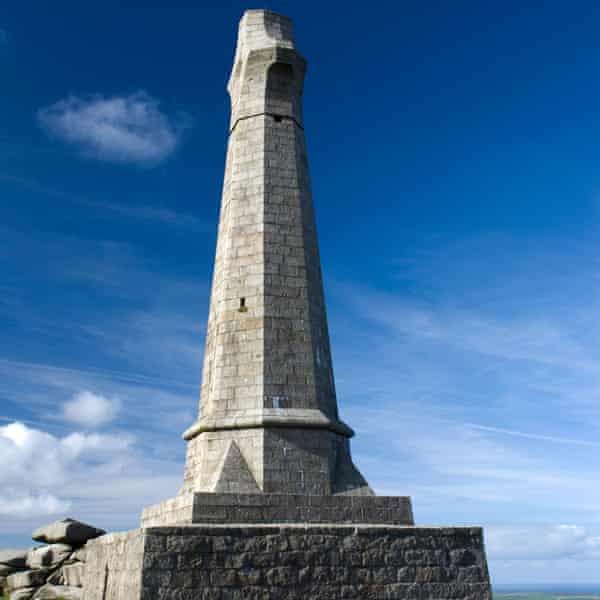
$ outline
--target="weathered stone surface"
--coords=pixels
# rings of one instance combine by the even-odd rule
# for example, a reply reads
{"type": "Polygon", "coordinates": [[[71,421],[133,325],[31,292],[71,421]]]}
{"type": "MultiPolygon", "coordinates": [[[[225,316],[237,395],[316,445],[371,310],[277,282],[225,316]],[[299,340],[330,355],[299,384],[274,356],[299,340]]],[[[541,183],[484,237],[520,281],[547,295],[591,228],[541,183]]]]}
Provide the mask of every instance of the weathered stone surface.
{"type": "Polygon", "coordinates": [[[19,570],[17,567],[10,566],[8,565],[0,564],[0,577],[5,577],[19,570]]]}
{"type": "Polygon", "coordinates": [[[77,549],[71,556],[69,560],[71,560],[81,562],[85,562],[86,560],[86,548],[84,545],[84,547],[77,549]]]}
{"type": "MultiPolygon", "coordinates": [[[[84,600],[96,599],[101,600],[133,600],[140,599],[140,588],[142,573],[142,566],[144,558],[145,536],[142,530],[135,530],[127,533],[121,533],[109,534],[88,542],[86,568],[84,576],[84,600]]],[[[179,592],[179,587],[174,584],[173,595],[179,592]]],[[[177,577],[174,573],[169,575],[169,579],[177,577]]]]}
{"type": "Polygon", "coordinates": [[[79,587],[83,586],[83,579],[85,567],[84,563],[75,563],[73,564],[64,565],[61,569],[61,572],[64,585],[68,586],[79,587]]]}
{"type": "Polygon", "coordinates": [[[37,529],[33,534],[33,540],[51,544],[58,543],[62,543],[67,544],[73,547],[78,547],[83,545],[89,540],[105,534],[105,531],[81,522],[71,519],[64,519],[37,529]]]}
{"type": "Polygon", "coordinates": [[[472,600],[492,600],[481,528],[448,528],[381,526],[302,525],[267,525],[160,527],[107,536],[89,543],[84,600],[154,600],[158,598],[303,598],[358,598],[362,599],[377,598],[458,598],[472,600]]]}
{"type": "Polygon", "coordinates": [[[43,569],[28,570],[15,573],[6,578],[9,589],[14,590],[22,588],[36,587],[44,584],[50,572],[50,569],[42,568],[43,569]]]}
{"type": "Polygon", "coordinates": [[[23,588],[18,590],[12,591],[9,597],[9,600],[31,600],[33,595],[37,588],[23,588]]]}
{"type": "Polygon", "coordinates": [[[327,523],[410,525],[414,524],[410,497],[346,496],[321,496],[266,494],[224,494],[198,493],[179,497],[145,509],[142,516],[142,527],[150,527],[177,524],[208,523],[327,523]]]}
{"type": "Polygon", "coordinates": [[[353,431],[340,420],[337,405],[302,115],[302,94],[306,61],[296,49],[290,19],[266,10],[248,10],[240,22],[237,48],[228,88],[231,100],[231,120],[204,361],[201,396],[202,411],[197,422],[184,434],[188,444],[183,493],[249,491],[246,468],[241,469],[237,483],[246,487],[235,489],[236,477],[219,477],[234,442],[260,492],[317,495],[340,493],[373,495],[371,490],[352,462],[348,444],[353,431]]]}
{"type": "Polygon", "coordinates": [[[256,494],[261,492],[248,466],[235,441],[231,440],[227,449],[223,457],[222,463],[216,471],[216,480],[212,491],[216,493],[243,493],[256,494]]]}
{"type": "Polygon", "coordinates": [[[60,568],[53,571],[47,579],[46,583],[54,585],[64,585],[64,579],[63,575],[62,568],[60,568]]]}
{"type": "Polygon", "coordinates": [[[59,543],[36,548],[28,552],[27,557],[27,566],[31,569],[38,569],[44,567],[54,567],[65,561],[72,554],[72,547],[65,544],[57,544],[59,543]]]}
{"type": "Polygon", "coordinates": [[[37,590],[33,597],[33,600],[81,600],[83,597],[83,590],[79,587],[78,587],[46,585],[37,590]]]}
{"type": "Polygon", "coordinates": [[[28,549],[4,549],[0,551],[0,564],[5,565],[11,566],[17,568],[26,568],[26,563],[27,555],[29,551],[28,549]]]}

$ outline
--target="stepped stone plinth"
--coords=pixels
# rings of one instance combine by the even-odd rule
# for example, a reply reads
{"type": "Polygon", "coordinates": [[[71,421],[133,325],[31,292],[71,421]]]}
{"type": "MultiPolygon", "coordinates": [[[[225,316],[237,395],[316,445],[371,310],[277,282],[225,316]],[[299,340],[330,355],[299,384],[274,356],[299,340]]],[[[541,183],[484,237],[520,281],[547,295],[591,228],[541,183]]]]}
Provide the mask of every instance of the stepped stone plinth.
{"type": "Polygon", "coordinates": [[[292,494],[241,494],[197,493],[179,496],[160,504],[144,509],[142,517],[142,527],[153,527],[176,524],[215,523],[225,523],[230,522],[252,524],[279,523],[334,524],[414,525],[410,497],[342,496],[315,496],[292,494]]]}
{"type": "Polygon", "coordinates": [[[85,600],[152,600],[340,598],[491,599],[482,532],[479,528],[415,527],[410,497],[377,497],[351,459],[350,441],[355,432],[339,418],[304,133],[302,98],[306,62],[296,48],[290,19],[266,10],[249,10],[241,19],[234,63],[228,86],[232,110],[204,360],[199,417],[184,434],[188,449],[183,484],[177,496],[143,511],[141,530],[102,537],[88,545],[85,600]]]}

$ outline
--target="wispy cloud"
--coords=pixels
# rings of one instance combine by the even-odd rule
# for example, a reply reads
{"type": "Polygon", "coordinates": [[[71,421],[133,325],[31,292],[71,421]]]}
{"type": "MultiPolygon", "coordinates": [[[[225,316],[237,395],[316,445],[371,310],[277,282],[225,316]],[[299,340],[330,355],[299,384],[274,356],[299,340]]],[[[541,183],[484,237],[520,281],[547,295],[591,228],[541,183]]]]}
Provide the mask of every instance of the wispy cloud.
{"type": "Polygon", "coordinates": [[[600,501],[599,409],[600,387],[597,304],[600,293],[596,244],[564,243],[559,254],[554,245],[494,238],[462,243],[462,248],[443,247],[439,240],[431,251],[419,252],[390,267],[389,279],[333,284],[331,326],[341,414],[358,432],[353,444],[355,460],[379,494],[411,495],[418,524],[484,524],[493,574],[497,581],[595,581],[599,534],[597,506],[600,501]]]}
{"type": "Polygon", "coordinates": [[[589,355],[578,340],[566,329],[565,324],[548,315],[532,316],[525,314],[501,317],[488,315],[477,310],[442,306],[431,307],[387,293],[375,292],[365,288],[348,293],[348,297],[355,299],[354,306],[363,316],[397,334],[435,344],[453,347],[459,350],[475,353],[509,361],[530,361],[548,365],[569,366],[596,372],[597,364],[589,355]]]}
{"type": "Polygon", "coordinates": [[[503,428],[486,426],[475,424],[467,424],[467,426],[477,430],[506,435],[524,438],[530,440],[541,441],[559,444],[575,445],[593,447],[600,447],[600,442],[596,442],[588,440],[545,435],[531,432],[525,432],[503,428]]]}
{"type": "Polygon", "coordinates": [[[67,142],[78,146],[86,156],[100,160],[119,163],[131,163],[147,166],[153,166],[163,161],[174,153],[179,143],[184,126],[184,121],[175,119],[162,112],[158,100],[144,92],[138,92],[130,95],[106,97],[98,95],[85,97],[71,96],[39,111],[38,118],[43,127],[50,133],[67,142]]]}
{"type": "Polygon", "coordinates": [[[86,200],[80,201],[89,206],[105,211],[111,212],[129,219],[161,222],[167,225],[206,231],[212,233],[216,230],[216,226],[209,226],[195,216],[189,213],[175,211],[165,207],[141,204],[120,204],[105,202],[98,202],[86,200]]]}
{"type": "MultiPolygon", "coordinates": [[[[90,380],[96,378],[103,378],[132,384],[177,387],[195,389],[198,385],[189,381],[183,381],[179,379],[171,379],[163,377],[150,376],[132,371],[121,371],[113,369],[78,368],[62,367],[47,363],[36,363],[0,358],[0,372],[3,367],[14,372],[18,370],[40,374],[47,373],[52,377],[71,376],[81,378],[81,380],[90,380]]],[[[13,420],[13,418],[6,417],[6,419],[13,420]]]]}
{"type": "Polygon", "coordinates": [[[0,182],[15,185],[37,194],[41,194],[77,205],[92,208],[98,211],[98,216],[123,218],[133,220],[153,221],[161,224],[204,231],[213,234],[216,230],[216,224],[209,225],[192,214],[174,210],[165,206],[146,204],[117,203],[93,200],[45,185],[33,179],[0,172],[0,182]]]}

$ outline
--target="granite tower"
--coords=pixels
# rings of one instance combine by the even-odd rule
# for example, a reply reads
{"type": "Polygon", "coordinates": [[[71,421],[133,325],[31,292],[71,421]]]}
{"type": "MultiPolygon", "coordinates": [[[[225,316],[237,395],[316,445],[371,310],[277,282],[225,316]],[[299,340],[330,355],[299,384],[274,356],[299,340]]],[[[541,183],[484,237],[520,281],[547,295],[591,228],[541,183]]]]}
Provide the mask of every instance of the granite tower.
{"type": "Polygon", "coordinates": [[[373,494],[351,462],[348,441],[354,432],[339,420],[336,398],[302,114],[302,94],[306,62],[296,49],[289,19],[259,10],[246,12],[241,21],[234,63],[228,86],[232,109],[201,391],[201,417],[185,434],[188,450],[184,489],[191,491],[239,491],[287,494],[373,494]],[[242,474],[227,470],[227,456],[233,453],[246,471],[242,474]]]}
{"type": "Polygon", "coordinates": [[[113,534],[90,543],[85,600],[125,600],[225,598],[464,598],[485,600],[491,597],[481,529],[414,527],[410,497],[377,497],[351,460],[349,441],[354,431],[339,418],[334,379],[302,115],[302,96],[306,62],[296,48],[290,19],[266,10],[249,10],[241,19],[234,62],[228,86],[231,103],[231,118],[204,360],[199,417],[184,434],[187,452],[183,484],[177,496],[143,511],[141,529],[125,534],[113,534]]]}

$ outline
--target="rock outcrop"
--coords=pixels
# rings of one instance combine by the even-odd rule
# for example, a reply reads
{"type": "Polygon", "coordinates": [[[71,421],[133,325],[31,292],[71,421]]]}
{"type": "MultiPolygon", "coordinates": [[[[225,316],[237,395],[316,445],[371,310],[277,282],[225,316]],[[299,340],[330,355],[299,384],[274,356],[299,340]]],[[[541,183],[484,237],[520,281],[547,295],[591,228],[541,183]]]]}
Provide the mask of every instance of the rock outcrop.
{"type": "Polygon", "coordinates": [[[103,535],[106,531],[72,519],[65,519],[37,529],[33,534],[33,540],[43,542],[47,545],[24,549],[0,550],[0,594],[8,595],[10,600],[80,600],[83,594],[82,587],[86,556],[85,544],[90,540],[103,535]]]}
{"type": "Polygon", "coordinates": [[[89,539],[93,539],[106,533],[105,531],[80,522],[72,519],[65,519],[53,523],[44,527],[38,528],[32,535],[32,540],[43,542],[49,544],[66,544],[75,547],[80,547],[86,543],[89,539]]]}

